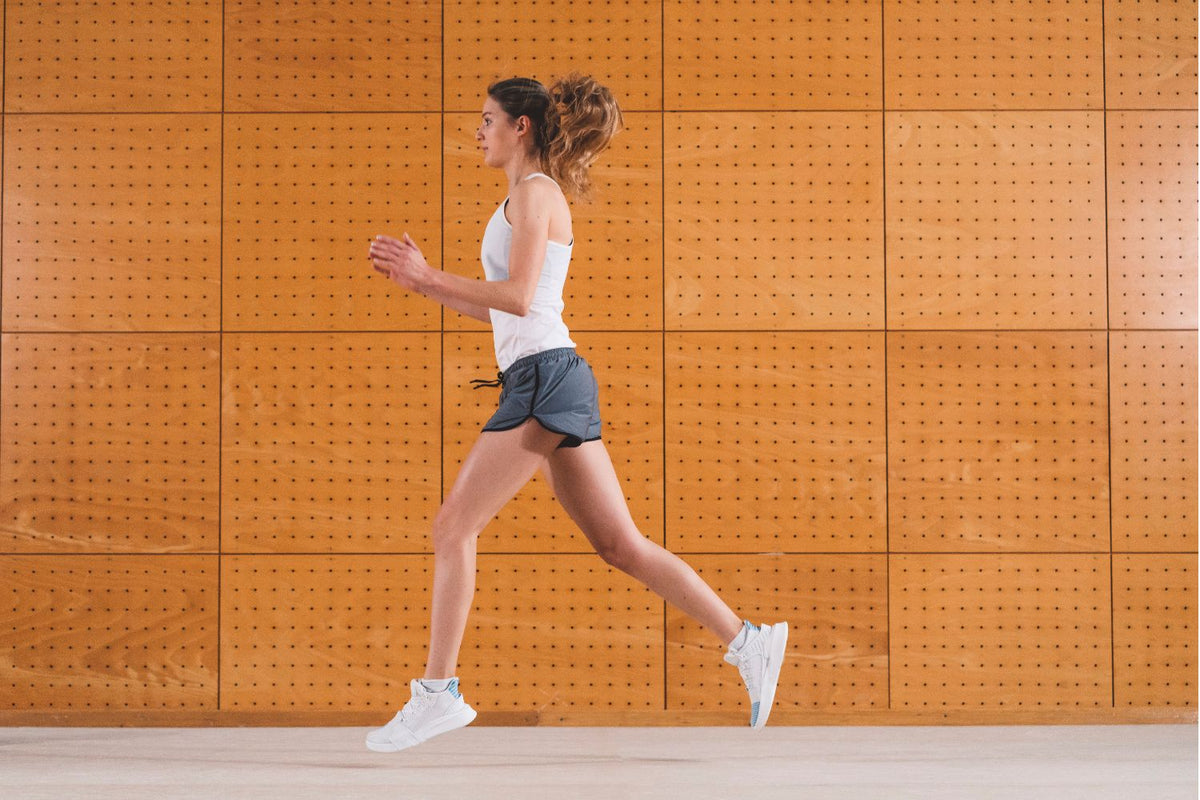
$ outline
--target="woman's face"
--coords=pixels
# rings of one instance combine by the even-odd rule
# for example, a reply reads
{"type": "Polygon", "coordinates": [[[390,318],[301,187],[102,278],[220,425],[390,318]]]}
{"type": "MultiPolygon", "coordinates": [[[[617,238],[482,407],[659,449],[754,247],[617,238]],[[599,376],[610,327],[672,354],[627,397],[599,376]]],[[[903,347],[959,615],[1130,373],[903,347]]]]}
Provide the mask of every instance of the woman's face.
{"type": "Polygon", "coordinates": [[[483,152],[485,164],[494,167],[500,167],[509,162],[515,155],[519,156],[525,140],[528,139],[529,125],[527,118],[523,117],[519,120],[515,121],[502,109],[495,99],[489,96],[483,105],[482,120],[476,132],[476,137],[483,152]]]}

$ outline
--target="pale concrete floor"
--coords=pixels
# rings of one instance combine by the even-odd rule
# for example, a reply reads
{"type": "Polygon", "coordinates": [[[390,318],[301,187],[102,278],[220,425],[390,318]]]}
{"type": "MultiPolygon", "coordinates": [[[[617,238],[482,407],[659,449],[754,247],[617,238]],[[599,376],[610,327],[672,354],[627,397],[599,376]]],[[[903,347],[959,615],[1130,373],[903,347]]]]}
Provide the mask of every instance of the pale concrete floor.
{"type": "Polygon", "coordinates": [[[466,728],[399,754],[374,754],[363,747],[364,728],[0,728],[0,796],[6,800],[119,798],[125,800],[176,798],[379,798],[481,800],[500,798],[571,800],[646,798],[775,800],[871,799],[1038,800],[1170,800],[1197,797],[1197,728],[1191,724],[1138,726],[936,727],[769,727],[759,733],[739,728],[466,728]]]}

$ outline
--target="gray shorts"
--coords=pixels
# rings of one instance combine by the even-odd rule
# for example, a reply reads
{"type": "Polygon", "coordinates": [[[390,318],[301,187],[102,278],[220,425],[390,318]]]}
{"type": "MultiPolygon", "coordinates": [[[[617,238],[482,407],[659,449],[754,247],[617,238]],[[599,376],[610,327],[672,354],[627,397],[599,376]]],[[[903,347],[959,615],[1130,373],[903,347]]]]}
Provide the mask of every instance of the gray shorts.
{"type": "Polygon", "coordinates": [[[501,390],[498,409],[483,427],[483,431],[505,431],[516,427],[532,417],[548,430],[567,435],[559,447],[576,447],[587,441],[599,439],[601,430],[597,382],[588,363],[571,348],[556,348],[520,358],[500,375],[501,390]]]}

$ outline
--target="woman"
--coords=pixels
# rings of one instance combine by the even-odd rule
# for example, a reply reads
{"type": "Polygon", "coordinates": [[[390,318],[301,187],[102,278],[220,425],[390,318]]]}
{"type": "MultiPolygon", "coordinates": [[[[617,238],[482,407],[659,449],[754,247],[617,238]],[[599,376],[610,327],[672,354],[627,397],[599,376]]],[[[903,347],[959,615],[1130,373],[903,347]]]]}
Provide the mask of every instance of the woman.
{"type": "Polygon", "coordinates": [[[490,85],[476,134],[486,165],[505,171],[510,193],[488,222],[481,247],[486,281],[456,276],[431,267],[406,232],[402,240],[378,236],[368,252],[375,269],[401,286],[492,325],[501,389],[499,407],[468,454],[433,523],[434,569],[430,645],[424,678],[411,681],[411,699],[386,726],[369,732],[366,746],[375,751],[397,751],[472,722],[476,713],[461,696],[454,670],[475,588],[477,536],[491,519],[540,468],[561,504],[605,561],[629,574],[707,627],[730,649],[724,658],[738,666],[752,699],[751,726],[761,728],[768,718],[787,640],[787,623],[758,626],[742,621],[687,564],[637,531],[600,432],[597,383],[587,362],[577,354],[562,319],[562,291],[573,246],[570,210],[560,184],[574,195],[588,200],[592,189],[587,171],[622,126],[622,115],[609,90],[587,77],[572,73],[548,89],[533,79],[513,78],[490,85]]]}

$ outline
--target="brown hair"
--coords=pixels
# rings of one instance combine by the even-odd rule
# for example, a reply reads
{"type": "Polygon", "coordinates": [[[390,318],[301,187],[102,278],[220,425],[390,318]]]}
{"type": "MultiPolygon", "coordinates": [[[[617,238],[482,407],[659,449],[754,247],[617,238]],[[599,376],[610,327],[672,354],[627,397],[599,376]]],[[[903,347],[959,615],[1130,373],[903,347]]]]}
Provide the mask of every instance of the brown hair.
{"type": "Polygon", "coordinates": [[[543,169],[569,193],[588,202],[594,197],[588,170],[606,148],[614,135],[624,128],[621,111],[610,90],[588,76],[573,72],[555,81],[548,90],[538,81],[528,78],[512,78],[493,83],[486,91],[513,120],[527,114],[533,123],[533,141],[543,169]]]}

